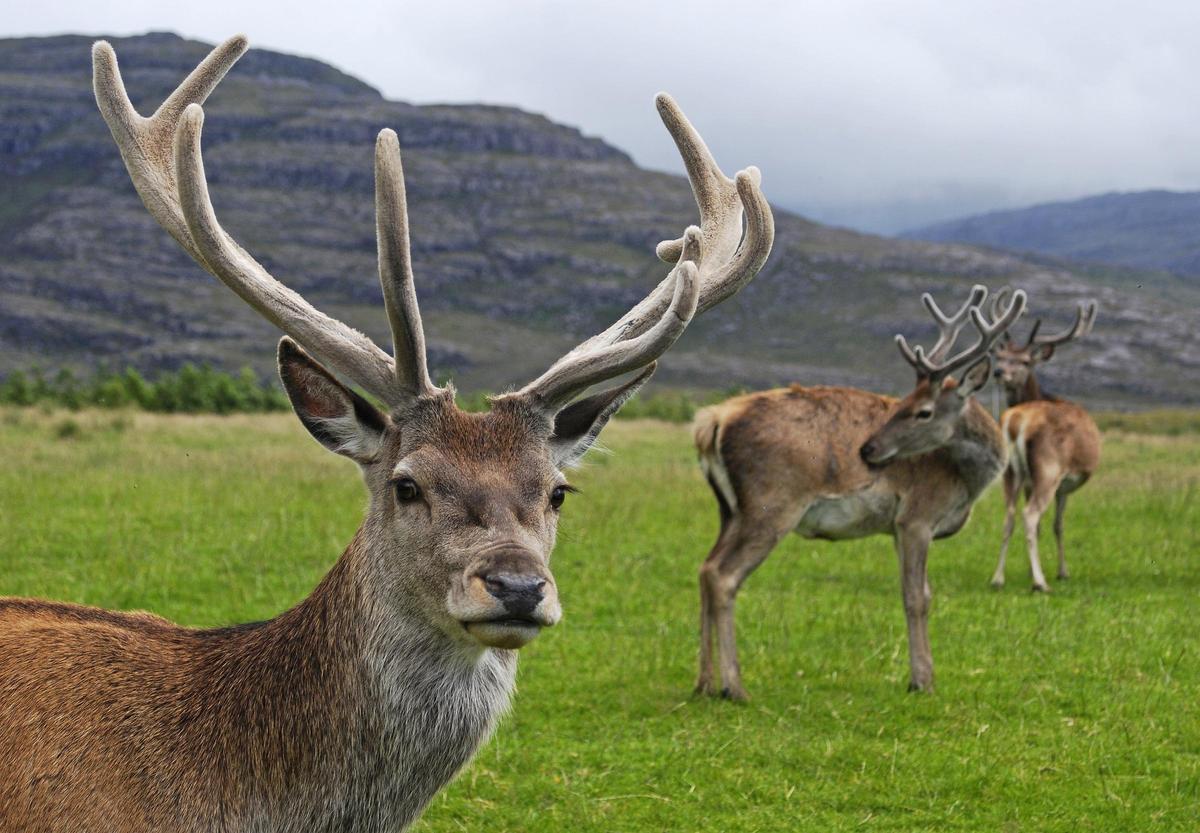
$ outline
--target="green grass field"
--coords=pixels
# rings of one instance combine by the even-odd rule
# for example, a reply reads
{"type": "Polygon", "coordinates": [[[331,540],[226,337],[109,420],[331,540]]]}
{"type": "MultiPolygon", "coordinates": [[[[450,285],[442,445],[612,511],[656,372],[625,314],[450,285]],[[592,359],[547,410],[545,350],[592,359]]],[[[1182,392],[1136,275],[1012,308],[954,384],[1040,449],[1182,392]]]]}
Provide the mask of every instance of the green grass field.
{"type": "MultiPolygon", "coordinates": [[[[686,426],[620,421],[605,433],[612,455],[595,454],[572,479],[583,491],[567,500],[554,562],[566,619],[525,650],[514,712],[461,778],[431,804],[419,831],[759,831],[828,830],[1139,831],[1200,829],[1200,435],[1107,434],[1101,473],[1072,500],[1066,531],[1073,577],[1046,596],[1030,594],[1022,544],[1015,542],[1005,592],[989,589],[1003,510],[997,489],[990,490],[962,534],[934,545],[930,561],[935,600],[930,625],[939,686],[933,695],[906,694],[907,657],[895,557],[887,538],[832,544],[788,539],[747,583],[738,603],[742,662],[751,704],[692,699],[697,619],[696,570],[716,534],[716,507],[694,464],[686,426]]],[[[189,417],[9,410],[0,417],[0,593],[51,597],[110,607],[149,609],[191,626],[271,617],[306,594],[351,538],[365,501],[353,465],[319,449],[290,415],[189,417]]]]}

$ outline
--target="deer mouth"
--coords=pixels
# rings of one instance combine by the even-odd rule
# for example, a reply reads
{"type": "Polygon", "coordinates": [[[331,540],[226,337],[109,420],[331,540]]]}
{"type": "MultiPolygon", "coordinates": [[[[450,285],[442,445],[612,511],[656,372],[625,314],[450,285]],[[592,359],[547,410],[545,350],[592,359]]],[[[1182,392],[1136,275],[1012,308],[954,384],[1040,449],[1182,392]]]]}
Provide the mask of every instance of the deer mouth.
{"type": "Polygon", "coordinates": [[[518,616],[506,616],[487,620],[463,622],[463,626],[471,636],[487,647],[511,649],[519,649],[537,637],[543,627],[553,623],[540,621],[532,617],[518,616]]]}

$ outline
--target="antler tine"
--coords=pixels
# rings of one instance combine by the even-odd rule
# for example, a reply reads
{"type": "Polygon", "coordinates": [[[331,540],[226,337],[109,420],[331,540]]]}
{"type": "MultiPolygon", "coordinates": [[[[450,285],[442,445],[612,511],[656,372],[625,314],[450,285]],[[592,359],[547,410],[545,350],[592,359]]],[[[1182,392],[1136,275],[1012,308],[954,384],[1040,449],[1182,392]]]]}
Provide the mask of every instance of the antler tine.
{"type": "MultiPolygon", "coordinates": [[[[684,163],[701,216],[700,224],[707,263],[701,265],[703,282],[699,310],[703,312],[735,293],[759,271],[770,252],[774,235],[773,215],[761,191],[761,172],[754,165],[738,172],[732,180],[723,173],[704,141],[673,98],[668,93],[659,93],[654,100],[662,121],[675,142],[684,163]],[[744,238],[741,217],[745,209],[747,224],[744,238]]],[[[663,262],[676,263],[681,255],[683,238],[660,242],[655,252],[663,262]]]]}
{"type": "Polygon", "coordinates": [[[924,359],[923,352],[919,346],[915,350],[909,346],[908,342],[902,334],[898,334],[893,338],[904,359],[917,370],[918,375],[928,375],[927,364],[924,359]]]}
{"type": "Polygon", "coordinates": [[[1023,350],[1027,350],[1034,344],[1041,326],[1042,324],[1042,319],[1038,318],[1034,322],[1027,337],[1025,344],[1019,349],[1023,350]]]}
{"type": "Polygon", "coordinates": [[[1038,337],[1035,330],[1030,336],[1027,348],[1036,345],[1059,345],[1089,334],[1093,326],[1097,309],[1097,303],[1094,299],[1078,305],[1076,312],[1075,320],[1069,329],[1059,334],[1038,337]]]}
{"type": "Polygon", "coordinates": [[[1004,286],[994,294],[988,305],[988,312],[990,319],[995,320],[999,316],[1004,305],[1007,302],[1012,290],[1010,286],[1004,286]]]}
{"type": "Polygon", "coordinates": [[[396,381],[401,389],[413,395],[422,396],[435,395],[443,390],[433,385],[428,375],[424,335],[416,297],[411,255],[405,186],[398,137],[392,129],[384,129],[378,134],[375,155],[377,241],[380,278],[386,308],[393,337],[396,381]]]}
{"type": "Polygon", "coordinates": [[[93,47],[94,85],[98,105],[111,130],[133,182],[149,213],[200,265],[232,289],[253,308],[332,369],[390,405],[400,404],[409,394],[398,386],[394,361],[364,335],[313,308],[300,295],[280,284],[227,234],[217,220],[208,193],[201,153],[202,108],[200,104],[248,47],[246,39],[239,35],[216,47],[148,119],[137,114],[128,98],[111,45],[100,41],[93,47]]]}
{"type": "Polygon", "coordinates": [[[943,313],[929,293],[922,293],[921,300],[939,327],[939,337],[933,348],[929,351],[929,359],[934,362],[940,361],[951,348],[968,319],[970,310],[981,305],[987,297],[987,288],[978,284],[973,286],[967,301],[953,316],[947,316],[943,313]]]}
{"type": "Polygon", "coordinates": [[[93,87],[99,109],[113,136],[136,190],[151,215],[193,258],[203,263],[191,239],[180,210],[175,185],[172,143],[176,126],[187,104],[202,104],[249,46],[245,35],[236,35],[214,48],[149,118],[141,116],[134,108],[127,94],[114,50],[107,41],[98,41],[93,46],[93,87]]]}

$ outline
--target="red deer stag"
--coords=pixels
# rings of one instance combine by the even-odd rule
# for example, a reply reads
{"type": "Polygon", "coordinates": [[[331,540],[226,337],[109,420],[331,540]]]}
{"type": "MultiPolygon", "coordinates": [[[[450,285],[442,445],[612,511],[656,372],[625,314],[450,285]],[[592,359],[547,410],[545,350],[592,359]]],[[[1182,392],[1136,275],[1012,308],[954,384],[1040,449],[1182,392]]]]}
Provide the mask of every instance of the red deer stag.
{"type": "Polygon", "coordinates": [[[1069,578],[1063,543],[1063,525],[1067,498],[1090,478],[1099,463],[1101,439],[1097,426],[1085,409],[1077,404],[1043,392],[1036,377],[1036,366],[1050,359],[1058,346],[1091,333],[1097,309],[1095,300],[1079,306],[1073,325],[1063,332],[1052,336],[1039,335],[1040,321],[1035,322],[1023,346],[1008,336],[995,350],[995,374],[1005,387],[1008,406],[1000,420],[1008,450],[1008,461],[1003,478],[1006,511],[999,560],[990,584],[998,589],[1004,586],[1006,559],[1020,493],[1025,493],[1025,506],[1022,513],[1034,592],[1049,592],[1040,562],[1038,548],[1040,521],[1053,498],[1055,505],[1054,530],[1057,546],[1059,580],[1069,578]]]}
{"type": "Polygon", "coordinates": [[[773,240],[773,223],[754,168],[727,179],[672,99],[661,95],[656,104],[685,161],[703,220],[658,250],[675,264],[663,282],[610,329],[582,343],[521,390],[494,397],[486,414],[458,411],[452,390],[431,383],[413,283],[403,178],[396,133],[379,133],[375,161],[379,269],[396,358],[284,287],[227,234],[212,211],[201,156],[202,102],[248,46],[237,36],[216,48],[149,119],[136,114],[127,97],[111,46],[101,41],[93,49],[95,94],[138,192],[150,213],[196,261],[287,334],[278,347],[280,375],[299,419],[320,444],[359,463],[370,498],[364,522],[338,561],[310,596],[269,622],[208,630],[185,629],[146,613],[119,613],[45,600],[0,600],[0,830],[17,831],[395,831],[406,828],[483,743],[510,701],[519,649],[561,616],[550,560],[560,506],[570,488],[560,470],[579,459],[614,412],[641,386],[693,316],[736,292],[762,267],[773,240]],[[617,387],[578,399],[590,385],[633,371],[637,377],[617,387]],[[387,405],[383,412],[338,380],[340,375],[387,405]]]}
{"type": "Polygon", "coordinates": [[[851,388],[795,386],[740,396],[699,412],[693,430],[702,468],[719,504],[720,533],[700,571],[701,625],[697,691],[742,700],[748,696],[742,684],[735,639],[734,602],[741,584],[789,531],[808,537],[837,540],[884,534],[893,536],[900,561],[902,592],[908,632],[912,689],[927,690],[933,685],[933,668],[927,632],[927,617],[931,596],[926,577],[926,555],[931,540],[955,534],[965,523],[976,498],[1004,467],[1004,449],[998,425],[971,395],[988,382],[991,345],[1024,310],[1025,296],[1019,292],[999,318],[986,322],[979,308],[988,291],[979,285],[955,316],[945,317],[927,293],[922,300],[939,325],[940,337],[928,354],[897,336],[898,348],[917,373],[916,388],[902,400],[851,388]],[[980,332],[977,344],[951,357],[952,346],[969,317],[980,332]],[[719,650],[720,684],[713,673],[713,629],[719,650]],[[951,374],[966,369],[957,381],[951,374]]]}

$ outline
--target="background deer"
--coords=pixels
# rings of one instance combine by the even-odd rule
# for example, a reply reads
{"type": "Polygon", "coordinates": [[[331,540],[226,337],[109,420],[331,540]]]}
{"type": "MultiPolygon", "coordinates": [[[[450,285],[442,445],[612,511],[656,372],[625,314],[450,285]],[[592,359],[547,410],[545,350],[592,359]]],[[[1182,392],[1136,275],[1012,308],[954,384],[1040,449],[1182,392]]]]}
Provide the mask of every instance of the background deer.
{"type": "Polygon", "coordinates": [[[1079,306],[1073,325],[1058,335],[1039,335],[1041,320],[1035,322],[1026,341],[1021,346],[1008,334],[995,350],[995,374],[1004,385],[1008,406],[1000,421],[1009,452],[1003,479],[1006,510],[999,560],[990,584],[998,589],[1004,586],[1007,551],[1014,527],[1019,493],[1025,493],[1025,506],[1022,513],[1034,591],[1048,592],[1049,588],[1041,567],[1038,551],[1040,520],[1053,498],[1055,505],[1054,531],[1057,545],[1059,579],[1069,578],[1063,543],[1063,525],[1067,498],[1090,478],[1099,462],[1101,439],[1097,426],[1085,409],[1077,404],[1043,392],[1037,380],[1036,366],[1051,359],[1058,346],[1090,333],[1094,323],[1097,307],[1095,300],[1079,306]]]}
{"type": "Polygon", "coordinates": [[[918,373],[915,389],[902,400],[850,388],[795,386],[737,397],[698,413],[693,430],[701,464],[720,508],[719,537],[700,570],[701,626],[697,691],[745,700],[735,642],[734,603],[741,584],[789,531],[806,537],[839,540],[878,534],[892,534],[900,558],[902,591],[908,630],[912,689],[931,689],[934,677],[926,624],[931,595],[926,576],[926,555],[931,540],[952,535],[965,524],[975,499],[1003,468],[1004,449],[998,425],[972,396],[989,378],[991,345],[1023,312],[1026,297],[1019,291],[1004,312],[991,322],[979,311],[987,290],[977,285],[962,308],[952,317],[944,316],[927,293],[922,299],[938,324],[941,336],[928,354],[897,336],[900,352],[918,373]],[[952,347],[969,316],[979,331],[978,343],[950,358],[952,347]],[[713,630],[719,647],[720,685],[713,672],[713,630]]]}
{"type": "Polygon", "coordinates": [[[560,506],[570,488],[560,470],[578,460],[614,412],[650,377],[654,360],[676,340],[693,316],[736,292],[762,267],[773,241],[773,223],[754,168],[726,178],[672,99],[660,95],[657,106],[685,161],[701,213],[701,225],[658,248],[675,265],[662,283],[613,327],[578,346],[521,390],[494,397],[486,414],[458,411],[452,389],[435,387],[429,376],[410,260],[404,184],[396,135],[384,129],[376,145],[376,209],[380,277],[394,344],[394,359],[361,334],[322,314],[277,281],[221,228],[209,198],[200,151],[203,101],[247,47],[237,36],[215,49],[149,119],[137,115],[127,98],[112,49],[101,41],[93,49],[95,96],[148,211],[196,261],[287,334],[278,347],[280,376],[300,421],[321,444],[359,464],[370,498],[365,520],[340,559],[310,596],[272,621],[212,630],[183,629],[148,613],[117,613],[69,604],[21,599],[0,599],[0,830],[21,831],[395,831],[407,826],[485,740],[510,700],[519,649],[561,616],[550,560],[560,506]],[[640,372],[625,384],[577,400],[590,385],[632,371],[640,372]],[[338,380],[340,375],[384,403],[382,411],[338,380]]]}

